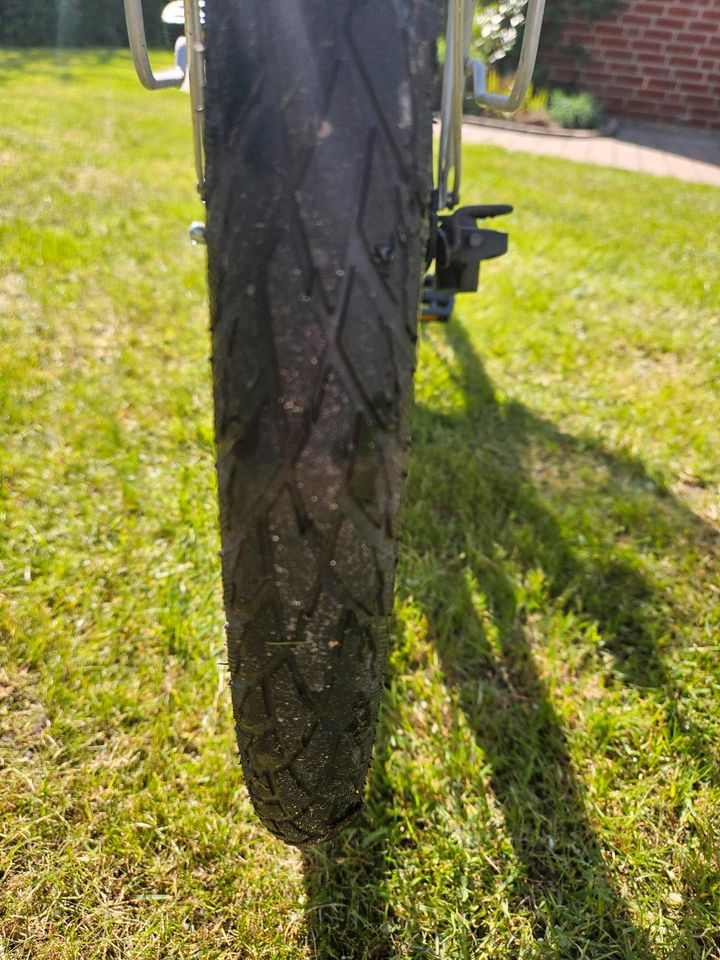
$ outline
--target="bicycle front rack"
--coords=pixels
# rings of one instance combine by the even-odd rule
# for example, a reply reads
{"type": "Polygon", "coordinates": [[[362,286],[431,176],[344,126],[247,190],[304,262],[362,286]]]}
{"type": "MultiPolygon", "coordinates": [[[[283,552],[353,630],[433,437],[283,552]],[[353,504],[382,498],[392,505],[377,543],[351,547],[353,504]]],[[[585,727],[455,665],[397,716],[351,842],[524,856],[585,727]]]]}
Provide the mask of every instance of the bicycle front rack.
{"type": "MultiPolygon", "coordinates": [[[[476,102],[511,114],[521,105],[529,85],[536,59],[546,0],[528,0],[523,42],[513,89],[508,96],[488,92],[485,85],[486,73],[484,64],[467,57],[476,0],[448,0],[446,48],[441,114],[442,118],[437,179],[438,210],[451,209],[459,203],[461,174],[461,149],[463,98],[468,74],[472,76],[473,91],[476,102]]],[[[205,181],[205,167],[203,142],[205,74],[204,21],[205,0],[175,0],[174,4],[184,12],[179,21],[184,25],[187,55],[184,66],[176,50],[176,67],[155,74],[150,62],[143,17],[142,0],[124,0],[130,45],[136,70],[141,83],[150,90],[189,86],[191,98],[195,161],[199,193],[204,197],[205,181]]]]}
{"type": "Polygon", "coordinates": [[[463,102],[468,73],[472,76],[473,95],[478,104],[509,113],[515,112],[522,104],[530,84],[537,56],[545,4],[545,0],[528,0],[522,46],[517,71],[511,92],[507,96],[488,92],[486,88],[486,69],[484,63],[468,58],[476,0],[449,0],[448,9],[441,111],[441,128],[437,180],[438,210],[451,209],[459,203],[460,196],[463,102]]]}

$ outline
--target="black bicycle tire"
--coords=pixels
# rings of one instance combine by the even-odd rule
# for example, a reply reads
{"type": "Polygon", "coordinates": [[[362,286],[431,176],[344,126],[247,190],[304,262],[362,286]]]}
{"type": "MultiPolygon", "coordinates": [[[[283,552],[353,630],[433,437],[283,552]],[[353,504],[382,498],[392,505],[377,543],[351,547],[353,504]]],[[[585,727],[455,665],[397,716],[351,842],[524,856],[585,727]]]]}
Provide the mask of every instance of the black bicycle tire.
{"type": "Polygon", "coordinates": [[[306,846],[328,838],[359,811],[374,738],[385,665],[397,551],[397,518],[406,457],[408,412],[412,397],[418,303],[429,213],[434,55],[440,5],[417,0],[207,0],[206,178],[207,232],[217,464],[227,636],[236,731],[246,783],[256,811],[269,830],[289,843],[306,846]]]}

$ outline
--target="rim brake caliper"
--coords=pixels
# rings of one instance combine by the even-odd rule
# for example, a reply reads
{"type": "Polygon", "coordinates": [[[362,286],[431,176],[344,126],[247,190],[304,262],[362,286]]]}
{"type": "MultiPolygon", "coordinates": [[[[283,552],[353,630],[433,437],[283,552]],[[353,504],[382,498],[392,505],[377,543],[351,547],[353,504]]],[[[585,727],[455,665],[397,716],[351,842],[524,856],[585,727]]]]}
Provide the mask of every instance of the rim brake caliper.
{"type": "Polygon", "coordinates": [[[425,321],[439,320],[447,321],[452,314],[455,296],[460,293],[475,292],[478,288],[481,261],[500,257],[508,251],[508,235],[504,232],[478,227],[478,221],[512,213],[512,206],[504,204],[490,205],[476,205],[459,208],[452,213],[434,216],[428,250],[428,265],[435,262],[435,273],[427,275],[423,293],[421,319],[425,321]]]}

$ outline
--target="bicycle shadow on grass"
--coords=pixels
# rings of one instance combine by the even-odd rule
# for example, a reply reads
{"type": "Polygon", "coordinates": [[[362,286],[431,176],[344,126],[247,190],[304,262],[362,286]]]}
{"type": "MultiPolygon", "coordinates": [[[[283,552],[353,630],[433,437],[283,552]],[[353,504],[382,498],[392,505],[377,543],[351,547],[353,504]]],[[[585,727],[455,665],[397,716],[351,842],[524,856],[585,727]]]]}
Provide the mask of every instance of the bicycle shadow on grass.
{"type": "MultiPolygon", "coordinates": [[[[683,691],[674,686],[657,644],[672,633],[672,599],[632,563],[624,546],[652,541],[654,550],[678,556],[690,545],[718,557],[718,534],[649,477],[638,461],[611,453],[595,442],[568,436],[515,401],[500,401],[462,326],[454,324],[435,339],[466,401],[466,410],[450,413],[419,405],[413,421],[414,446],[406,508],[404,546],[415,560],[401,563],[398,593],[412,596],[426,616],[447,684],[456,689],[465,719],[490,769],[490,784],[520,869],[512,886],[511,905],[534,918],[534,936],[555,945],[552,956],[652,959],[653,949],[608,878],[600,844],[588,816],[583,789],[574,772],[567,740],[535,653],[527,611],[518,608],[518,570],[542,572],[547,596],[561,609],[599,627],[608,664],[605,682],[654,691],[669,726],[682,731],[687,752],[717,777],[718,761],[714,746],[682,714],[683,691]],[[492,612],[496,635],[489,639],[476,613],[472,586],[468,583],[466,551],[475,555],[474,579],[492,612]],[[566,497],[579,507],[568,515],[561,501],[566,497]]],[[[352,827],[331,850],[309,854],[305,861],[308,927],[315,957],[325,960],[385,960],[396,956],[433,957],[432,945],[411,925],[399,923],[387,894],[388,854],[398,841],[391,789],[384,773],[393,731],[382,725],[365,821],[352,827]]],[[[472,934],[481,944],[485,933],[479,926],[472,934]]]]}

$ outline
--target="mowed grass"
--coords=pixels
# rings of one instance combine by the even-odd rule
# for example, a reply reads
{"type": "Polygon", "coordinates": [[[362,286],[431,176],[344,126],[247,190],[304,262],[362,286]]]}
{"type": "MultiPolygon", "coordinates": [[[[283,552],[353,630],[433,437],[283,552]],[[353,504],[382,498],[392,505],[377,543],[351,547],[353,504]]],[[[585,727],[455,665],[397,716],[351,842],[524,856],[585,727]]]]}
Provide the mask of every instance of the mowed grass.
{"type": "Polygon", "coordinates": [[[2,445],[0,523],[0,957],[51,960],[109,958],[494,958],[696,959],[720,957],[720,190],[478,147],[467,150],[466,200],[515,202],[509,257],[484,267],[481,293],[462,300],[454,322],[422,331],[394,647],[366,813],[334,846],[303,856],[267,836],[250,810],[235,754],[223,648],[203,252],[188,245],[187,223],[203,214],[194,190],[187,100],[140,90],[126,53],[38,54],[0,54],[0,408],[2,445]]]}

